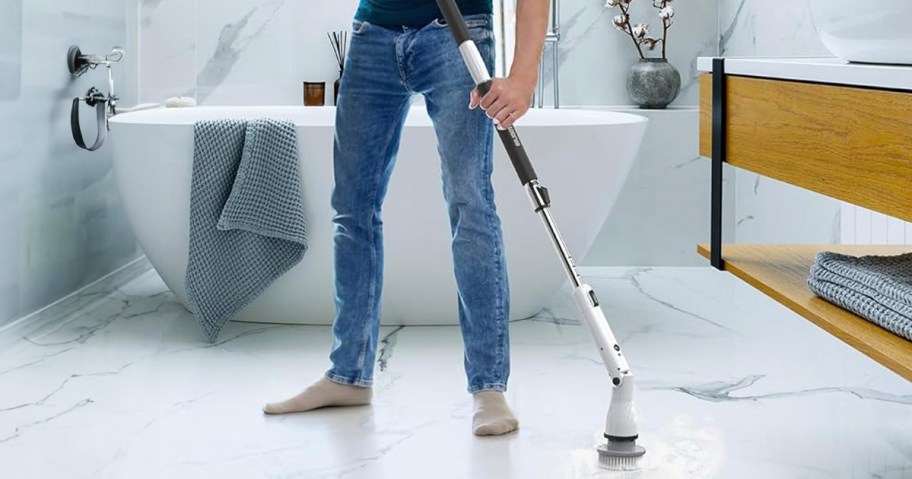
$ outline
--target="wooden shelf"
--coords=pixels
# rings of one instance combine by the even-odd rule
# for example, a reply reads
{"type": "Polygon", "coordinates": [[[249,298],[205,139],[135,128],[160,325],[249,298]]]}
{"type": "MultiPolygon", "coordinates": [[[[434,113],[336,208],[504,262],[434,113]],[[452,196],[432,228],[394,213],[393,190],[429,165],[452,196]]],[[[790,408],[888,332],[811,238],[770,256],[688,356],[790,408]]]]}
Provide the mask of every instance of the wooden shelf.
{"type": "MultiPolygon", "coordinates": [[[[816,296],[806,285],[810,267],[814,263],[816,252],[831,251],[857,256],[866,255],[893,255],[912,251],[912,246],[787,245],[726,244],[722,247],[725,269],[815,324],[908,380],[912,382],[912,342],[890,332],[862,318],[816,296]]],[[[697,251],[705,257],[709,258],[709,245],[700,244],[697,251]]]]}
{"type": "MultiPolygon", "coordinates": [[[[909,186],[912,167],[912,93],[734,76],[727,76],[726,164],[898,218],[912,222],[912,190],[909,186]]],[[[712,76],[704,73],[701,80],[700,152],[707,157],[712,156],[712,76]]]]}

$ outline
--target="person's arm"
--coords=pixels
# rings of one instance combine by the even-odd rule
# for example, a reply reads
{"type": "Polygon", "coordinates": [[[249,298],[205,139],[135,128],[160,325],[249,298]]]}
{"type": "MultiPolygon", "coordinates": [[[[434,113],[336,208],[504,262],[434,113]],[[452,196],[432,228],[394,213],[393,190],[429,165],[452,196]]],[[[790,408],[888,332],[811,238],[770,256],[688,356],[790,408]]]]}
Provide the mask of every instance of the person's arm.
{"type": "Polygon", "coordinates": [[[550,0],[517,0],[516,27],[516,38],[513,62],[509,74],[506,78],[495,78],[490,91],[480,100],[476,90],[472,91],[469,108],[473,109],[480,105],[499,127],[504,129],[508,128],[528,111],[537,85],[539,67],[549,18],[550,0]]]}

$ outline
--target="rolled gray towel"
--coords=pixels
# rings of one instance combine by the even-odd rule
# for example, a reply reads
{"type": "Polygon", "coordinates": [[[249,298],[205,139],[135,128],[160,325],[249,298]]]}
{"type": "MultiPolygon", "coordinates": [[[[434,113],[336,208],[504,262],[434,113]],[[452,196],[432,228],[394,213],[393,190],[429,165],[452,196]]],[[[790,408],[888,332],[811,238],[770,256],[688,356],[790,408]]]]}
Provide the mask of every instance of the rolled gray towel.
{"type": "Polygon", "coordinates": [[[908,306],[912,307],[912,253],[893,256],[865,256],[857,257],[830,252],[821,252],[816,257],[816,264],[826,270],[872,287],[882,295],[891,298],[908,306]]]}
{"type": "Polygon", "coordinates": [[[887,307],[875,299],[835,283],[830,282],[811,277],[808,281],[808,286],[813,292],[829,302],[841,307],[905,339],[912,341],[912,318],[903,315],[887,307]]]}
{"type": "Polygon", "coordinates": [[[912,294],[912,254],[888,257],[880,256],[855,257],[829,252],[817,254],[817,261],[811,268],[807,283],[810,290],[824,299],[852,312],[906,339],[912,340],[912,294]]]}

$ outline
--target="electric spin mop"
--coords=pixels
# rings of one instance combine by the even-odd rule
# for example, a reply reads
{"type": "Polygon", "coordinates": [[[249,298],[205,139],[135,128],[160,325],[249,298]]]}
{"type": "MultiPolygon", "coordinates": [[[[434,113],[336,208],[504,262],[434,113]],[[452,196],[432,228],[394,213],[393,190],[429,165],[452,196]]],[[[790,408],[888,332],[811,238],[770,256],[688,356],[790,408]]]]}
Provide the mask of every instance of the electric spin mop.
{"type": "MultiPolygon", "coordinates": [[[[637,416],[633,401],[633,375],[617,341],[609,326],[593,289],[583,282],[549,212],[550,200],[547,189],[540,184],[523,145],[514,128],[503,130],[498,129],[498,133],[522,184],[530,197],[535,212],[539,213],[574,287],[574,298],[597,345],[602,359],[612,380],[613,390],[607,417],[604,435],[607,441],[597,448],[601,465],[612,470],[635,470],[640,468],[640,461],[646,450],[636,443],[638,436],[637,416]]],[[[480,93],[483,97],[491,88],[491,77],[475,44],[472,40],[460,11],[454,0],[436,0],[444,16],[465,63],[480,93]]]]}

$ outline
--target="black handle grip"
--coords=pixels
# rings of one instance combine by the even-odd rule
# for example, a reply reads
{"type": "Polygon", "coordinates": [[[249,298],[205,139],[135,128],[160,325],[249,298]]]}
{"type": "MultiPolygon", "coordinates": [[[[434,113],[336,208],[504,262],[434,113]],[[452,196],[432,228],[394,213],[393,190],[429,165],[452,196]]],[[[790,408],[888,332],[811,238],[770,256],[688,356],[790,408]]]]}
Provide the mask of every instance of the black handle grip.
{"type": "MultiPolygon", "coordinates": [[[[514,127],[504,130],[497,130],[504,146],[520,180],[524,186],[533,180],[537,180],[537,176],[521,141],[514,127]]],[[[438,5],[458,46],[465,42],[471,40],[467,27],[455,0],[437,0],[438,5]]],[[[491,79],[478,85],[477,90],[482,97],[489,92],[492,85],[491,79]]]]}
{"type": "MultiPolygon", "coordinates": [[[[537,180],[537,176],[523,145],[515,129],[512,126],[506,130],[497,129],[498,133],[512,163],[521,182],[524,186],[533,180],[537,180]]],[[[477,90],[482,97],[489,92],[493,82],[489,80],[477,86],[477,90]]]]}
{"type": "Polygon", "coordinates": [[[462,15],[455,1],[456,0],[437,0],[437,3],[448,25],[457,45],[460,45],[466,41],[471,40],[468,30],[462,15]]]}

